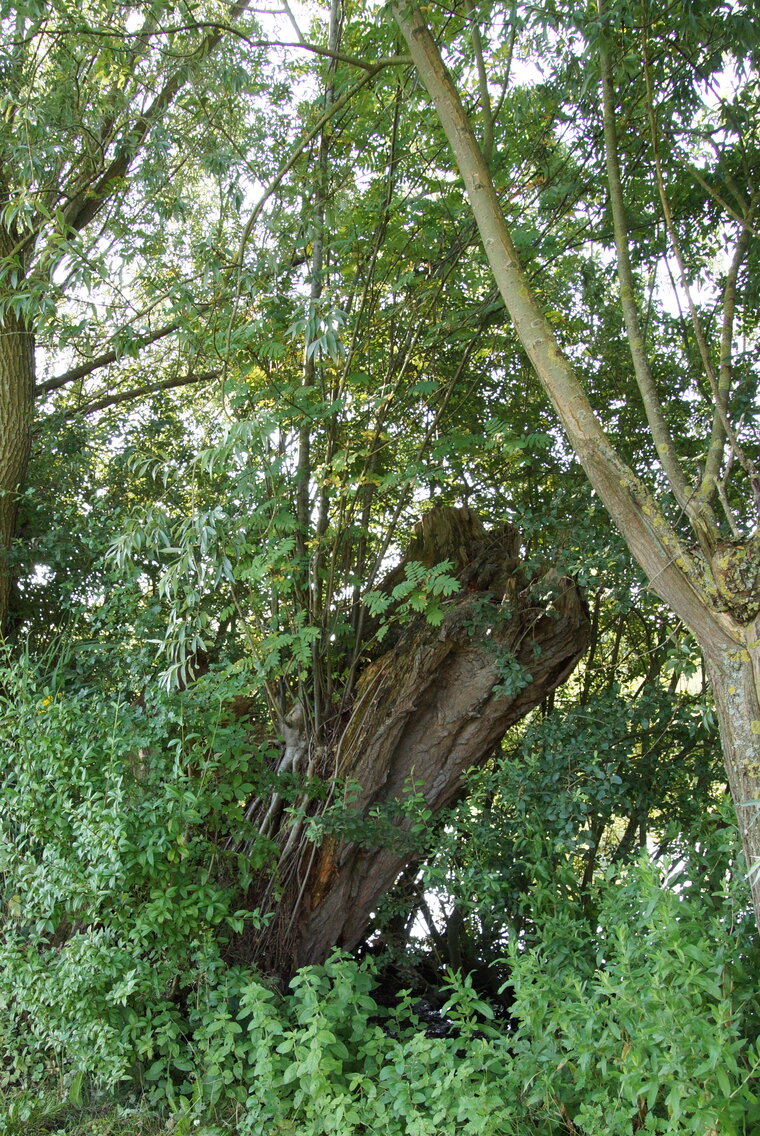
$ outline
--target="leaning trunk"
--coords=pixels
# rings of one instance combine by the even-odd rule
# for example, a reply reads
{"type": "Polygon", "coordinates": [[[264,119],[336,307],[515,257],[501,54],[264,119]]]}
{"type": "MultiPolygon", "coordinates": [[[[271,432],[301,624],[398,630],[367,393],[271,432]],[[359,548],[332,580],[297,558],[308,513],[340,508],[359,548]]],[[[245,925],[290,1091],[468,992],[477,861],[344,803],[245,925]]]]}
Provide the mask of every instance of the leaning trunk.
{"type": "Polygon", "coordinates": [[[759,667],[750,662],[758,650],[757,597],[760,586],[760,531],[745,541],[730,542],[713,554],[690,547],[673,528],[646,487],[610,444],[568,358],[563,352],[524,274],[490,175],[468,117],[418,6],[394,1],[392,9],[421,78],[430,93],[460,171],[493,275],[518,335],[588,477],[656,593],[693,632],[705,656],[718,712],[727,776],[731,789],[752,880],[756,921],[760,928],[760,890],[757,885],[760,784],[760,716],[758,712],[759,667]]]}
{"type": "MultiPolygon", "coordinates": [[[[344,705],[327,744],[310,736],[306,715],[297,707],[283,724],[283,747],[277,773],[303,773],[307,784],[327,786],[326,800],[304,797],[289,810],[279,798],[256,802],[249,816],[261,833],[276,839],[281,848],[276,903],[268,889],[250,894],[250,906],[269,910],[272,920],[253,942],[238,943],[236,953],[287,979],[299,966],[324,960],[334,946],[352,950],[368,935],[379,901],[404,870],[429,853],[436,817],[464,795],[468,770],[482,765],[494,752],[507,729],[544,701],[570,674],[588,645],[589,623],[586,606],[575,582],[548,569],[530,573],[518,559],[519,536],[510,525],[488,532],[469,509],[435,508],[422,520],[406,559],[429,567],[446,559],[454,564],[461,590],[447,601],[441,624],[433,627],[422,615],[405,624],[393,616],[381,651],[371,648],[349,705],[344,705]]],[[[389,595],[404,576],[403,566],[387,576],[384,587],[389,595]]]]}
{"type": "Polygon", "coordinates": [[[339,747],[339,774],[345,785],[356,787],[350,807],[364,823],[370,818],[367,832],[362,838],[340,841],[329,838],[319,849],[299,920],[293,955],[297,966],[322,960],[334,944],[353,950],[364,938],[377,903],[406,867],[428,851],[429,826],[436,816],[463,796],[467,772],[482,765],[493,753],[508,729],[543,701],[573,670],[588,642],[586,611],[573,580],[535,581],[535,598],[514,607],[501,605],[477,592],[465,594],[452,608],[439,630],[420,625],[411,628],[392,651],[366,670],[358,687],[356,707],[339,747]],[[382,829],[391,821],[391,838],[379,839],[371,832],[375,825],[382,829]],[[542,582],[553,593],[550,600],[540,595],[542,582]]]}

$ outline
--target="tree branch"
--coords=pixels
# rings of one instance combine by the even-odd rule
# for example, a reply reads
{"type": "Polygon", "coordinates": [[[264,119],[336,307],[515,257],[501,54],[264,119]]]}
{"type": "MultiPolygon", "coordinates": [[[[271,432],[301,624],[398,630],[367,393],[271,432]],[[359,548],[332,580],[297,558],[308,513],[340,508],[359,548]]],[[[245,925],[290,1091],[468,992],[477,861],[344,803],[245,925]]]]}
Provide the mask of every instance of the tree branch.
{"type": "Polygon", "coordinates": [[[483,129],[482,150],[486,164],[490,166],[493,151],[494,135],[494,120],[488,84],[488,77],[484,59],[483,46],[477,19],[477,11],[473,0],[466,0],[466,7],[470,28],[477,69],[483,120],[483,129]]]}
{"type": "Polygon", "coordinates": [[[717,490],[726,439],[726,431],[724,423],[727,419],[733,377],[732,371],[733,333],[738,275],[749,246],[751,231],[750,227],[743,227],[740,233],[726,280],[723,299],[723,314],[720,347],[720,359],[717,383],[716,405],[713,417],[711,436],[703,477],[698,491],[701,499],[709,501],[717,490]]]}
{"type": "MultiPolygon", "coordinates": [[[[232,29],[228,25],[215,30],[204,38],[196,49],[168,79],[149,107],[134,123],[128,131],[120,153],[111,161],[94,186],[90,183],[64,208],[63,217],[67,228],[78,233],[91,221],[110,197],[117,185],[126,177],[148,134],[174,100],[179,91],[191,81],[203,61],[213,52],[232,29]]],[[[230,10],[230,22],[244,14],[250,0],[239,0],[230,10]]]]}
{"type": "Polygon", "coordinates": [[[621,458],[607,438],[572,367],[560,347],[549,324],[538,305],[521,266],[491,178],[466,113],[419,8],[399,0],[394,0],[391,11],[405,38],[421,78],[431,96],[462,175],[473,212],[493,274],[518,335],[590,481],[625,538],[629,548],[649,578],[651,588],[667,602],[702,641],[717,649],[738,641],[731,622],[713,608],[712,600],[718,601],[717,588],[708,566],[683,545],[645,486],[621,458]]]}
{"type": "MultiPolygon", "coordinates": [[[[698,500],[682,469],[662,407],[651,370],[641,329],[635,294],[635,284],[630,257],[627,222],[618,152],[613,83],[608,47],[602,37],[599,49],[605,158],[615,241],[621,306],[636,380],[659,460],[679,505],[691,521],[706,555],[712,551],[718,536],[717,527],[706,499],[698,500]]],[[[598,0],[598,14],[603,17],[604,9],[602,0],[598,0]]]]}
{"type": "MultiPolygon", "coordinates": [[[[91,374],[96,370],[113,363],[123,357],[117,349],[113,349],[79,365],[60,375],[36,385],[35,394],[38,396],[52,392],[91,374]]],[[[139,341],[139,347],[143,348],[171,334],[181,326],[181,322],[178,320],[164,326],[139,341]]]]}
{"type": "Polygon", "coordinates": [[[698,170],[692,164],[686,164],[685,168],[693,177],[711,199],[715,201],[746,230],[756,237],[760,236],[760,231],[751,223],[746,215],[747,211],[746,203],[744,207],[744,215],[734,208],[715,190],[698,170]]]}
{"type": "Polygon", "coordinates": [[[222,373],[220,369],[216,369],[198,374],[190,373],[184,376],[165,380],[104,397],[76,408],[66,411],[64,417],[71,418],[90,414],[103,409],[165,390],[173,389],[183,386],[198,384],[209,382],[219,377],[222,373]]]}
{"type": "MultiPolygon", "coordinates": [[[[666,192],[659,150],[653,88],[646,45],[644,40],[643,57],[647,108],[654,160],[655,171],[662,210],[667,232],[678,267],[681,284],[687,301],[694,334],[702,363],[715,403],[715,417],[719,422],[712,435],[717,438],[717,431],[723,431],[751,483],[757,475],[754,465],[743,450],[731,423],[723,400],[703,329],[688,281],[685,263],[666,192]]],[[[705,492],[705,498],[711,491],[704,479],[701,487],[705,492]]]]}

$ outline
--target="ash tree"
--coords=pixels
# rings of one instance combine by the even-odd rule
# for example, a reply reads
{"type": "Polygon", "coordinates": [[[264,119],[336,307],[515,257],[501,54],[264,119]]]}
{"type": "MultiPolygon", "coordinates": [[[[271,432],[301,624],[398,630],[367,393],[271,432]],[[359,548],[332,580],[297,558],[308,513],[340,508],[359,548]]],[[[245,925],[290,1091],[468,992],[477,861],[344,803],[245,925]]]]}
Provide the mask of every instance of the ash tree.
{"type": "Polygon", "coordinates": [[[756,912],[760,917],[760,829],[758,817],[760,735],[758,603],[760,481],[757,474],[756,373],[750,352],[755,341],[757,158],[755,118],[757,45],[750,10],[684,7],[664,15],[648,5],[603,5],[582,13],[559,6],[542,17],[516,11],[510,16],[547,46],[547,80],[561,85],[563,113],[578,113],[573,144],[603,181],[593,180],[600,213],[589,234],[599,250],[615,257],[617,283],[605,304],[618,304],[630,355],[614,373],[614,385],[593,391],[595,367],[559,338],[508,230],[513,207],[499,196],[490,132],[492,76],[481,65],[504,17],[499,9],[473,10],[457,31],[473,43],[465,53],[451,36],[452,58],[478,75],[470,111],[464,105],[423,15],[413,6],[397,4],[393,14],[435,107],[461,175],[491,268],[519,338],[582,466],[655,591],[692,631],[704,655],[717,710],[726,771],[744,844],[756,912]],[[680,305],[678,367],[664,371],[649,328],[654,272],[668,272],[680,305]],[[646,419],[645,461],[632,439],[614,446],[603,425],[618,398],[639,400],[646,419]],[[687,424],[679,401],[695,408],[687,424]]]}

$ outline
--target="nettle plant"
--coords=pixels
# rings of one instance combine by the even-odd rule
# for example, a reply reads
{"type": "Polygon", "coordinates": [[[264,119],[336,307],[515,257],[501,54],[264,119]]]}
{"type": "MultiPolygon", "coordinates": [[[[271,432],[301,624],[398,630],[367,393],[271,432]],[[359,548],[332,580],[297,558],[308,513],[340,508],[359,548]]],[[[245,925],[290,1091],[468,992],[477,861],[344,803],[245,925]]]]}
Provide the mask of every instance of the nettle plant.
{"type": "Polygon", "coordinates": [[[261,917],[238,906],[240,890],[253,873],[271,870],[271,845],[252,830],[246,852],[225,849],[225,835],[245,831],[244,802],[268,770],[268,754],[253,749],[245,727],[220,715],[218,699],[203,699],[203,683],[170,698],[159,692],[132,706],[66,681],[66,662],[35,678],[33,667],[5,661],[0,717],[5,792],[1,809],[3,898],[0,996],[3,1093],[54,1077],[80,1094],[83,1086],[128,1084],[184,1123],[216,1119],[248,1136],[261,1131],[348,1134],[365,1131],[432,1136],[453,1128],[464,1133],[608,1136],[637,1131],[669,1134],[719,1132],[748,1136],[759,1121],[760,1017],[755,980],[757,962],[734,831],[726,825],[721,850],[696,848],[669,877],[647,861],[611,868],[595,882],[591,922],[570,855],[549,860],[546,846],[533,848],[535,882],[522,899],[531,915],[528,932],[507,947],[511,1019],[501,1021],[469,980],[450,972],[440,1012],[449,1034],[431,1039],[415,1015],[415,996],[402,994],[391,1010],[376,996],[376,964],[334,955],[324,965],[301,968],[285,991],[225,957],[225,945],[235,933],[263,931],[261,917]],[[711,909],[706,906],[704,879],[719,880],[711,909]]]}
{"type": "Polygon", "coordinates": [[[240,909],[240,893],[250,876],[271,863],[268,841],[250,832],[246,856],[225,848],[228,835],[247,833],[243,806],[268,758],[265,750],[256,751],[242,725],[220,715],[218,699],[205,699],[201,690],[171,698],[153,690],[131,704],[68,680],[65,660],[42,677],[28,658],[15,663],[5,660],[0,708],[4,794],[0,814],[4,914],[0,964],[0,998],[3,1008],[2,1045],[7,1057],[5,1080],[37,1079],[75,1067],[111,1083],[128,1076],[157,1050],[167,1053],[184,1045],[183,998],[199,983],[230,934],[257,923],[257,912],[240,909]]]}
{"type": "MultiPolygon", "coordinates": [[[[740,874],[724,875],[712,914],[707,917],[699,877],[710,870],[712,857],[696,854],[678,869],[656,868],[646,856],[625,870],[612,866],[597,889],[594,925],[582,907],[557,901],[567,867],[535,887],[532,899],[542,930],[529,951],[514,944],[509,952],[510,984],[516,996],[511,1010],[519,1023],[514,1042],[514,1071],[523,1079],[526,1106],[567,1130],[593,1136],[633,1132],[750,1134],[760,1122],[760,1099],[757,1093],[760,1056],[757,988],[752,976],[758,946],[752,936],[745,883],[740,874]]],[[[736,856],[737,834],[729,828],[723,850],[736,856]]]]}

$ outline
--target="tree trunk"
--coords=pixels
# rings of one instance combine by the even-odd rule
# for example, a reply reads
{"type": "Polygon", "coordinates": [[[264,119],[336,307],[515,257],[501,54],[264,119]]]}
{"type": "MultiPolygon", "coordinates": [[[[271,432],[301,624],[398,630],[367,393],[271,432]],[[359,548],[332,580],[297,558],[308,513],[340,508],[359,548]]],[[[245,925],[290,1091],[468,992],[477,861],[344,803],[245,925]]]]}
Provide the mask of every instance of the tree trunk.
{"type": "MultiPolygon", "coordinates": [[[[484,763],[492,755],[508,728],[537,706],[571,673],[590,641],[587,608],[574,581],[545,569],[531,578],[516,556],[520,538],[510,525],[488,532],[470,510],[437,508],[423,518],[406,559],[431,565],[445,559],[453,561],[462,590],[448,602],[441,626],[432,626],[423,615],[397,630],[395,642],[364,668],[338,737],[320,753],[307,736],[304,714],[291,714],[283,732],[285,741],[281,766],[293,770],[310,752],[317,757],[319,771],[332,785],[321,819],[325,835],[316,843],[305,840],[303,826],[284,827],[277,838],[284,849],[279,866],[282,895],[266,932],[245,950],[248,957],[286,978],[302,965],[323,960],[334,945],[353,950],[368,933],[377,904],[405,867],[426,854],[433,818],[464,795],[467,771],[484,763]],[[340,795],[346,806],[331,809],[340,795]]],[[[271,803],[257,806],[263,823],[271,817],[271,803]]],[[[398,568],[385,580],[389,590],[399,577],[398,568]]]]}
{"type": "MultiPolygon", "coordinates": [[[[29,459],[34,406],[35,365],[34,360],[34,337],[21,318],[7,306],[0,316],[0,634],[7,616],[13,572],[9,559],[11,546],[15,531],[18,503],[18,493],[24,481],[29,459]]],[[[7,234],[0,231],[0,262],[13,246],[7,234]]]]}
{"type": "Polygon", "coordinates": [[[760,861],[758,808],[760,800],[760,747],[758,617],[760,586],[760,534],[757,530],[747,541],[724,542],[708,552],[688,547],[670,524],[650,492],[611,445],[571,365],[538,304],[520,264],[492,180],[470,122],[420,10],[413,4],[394,3],[393,12],[419,74],[433,101],[458,166],[494,277],[517,333],[589,479],[655,591],[690,628],[704,654],[717,707],[724,757],[751,878],[756,921],[760,928],[760,891],[756,879],[760,861]]]}
{"type": "Polygon", "coordinates": [[[738,651],[732,644],[717,652],[712,646],[703,647],[706,670],[712,690],[718,717],[726,774],[737,815],[746,863],[750,869],[749,880],[755,912],[760,911],[760,779],[760,619],[749,627],[746,637],[747,649],[738,651]]]}

